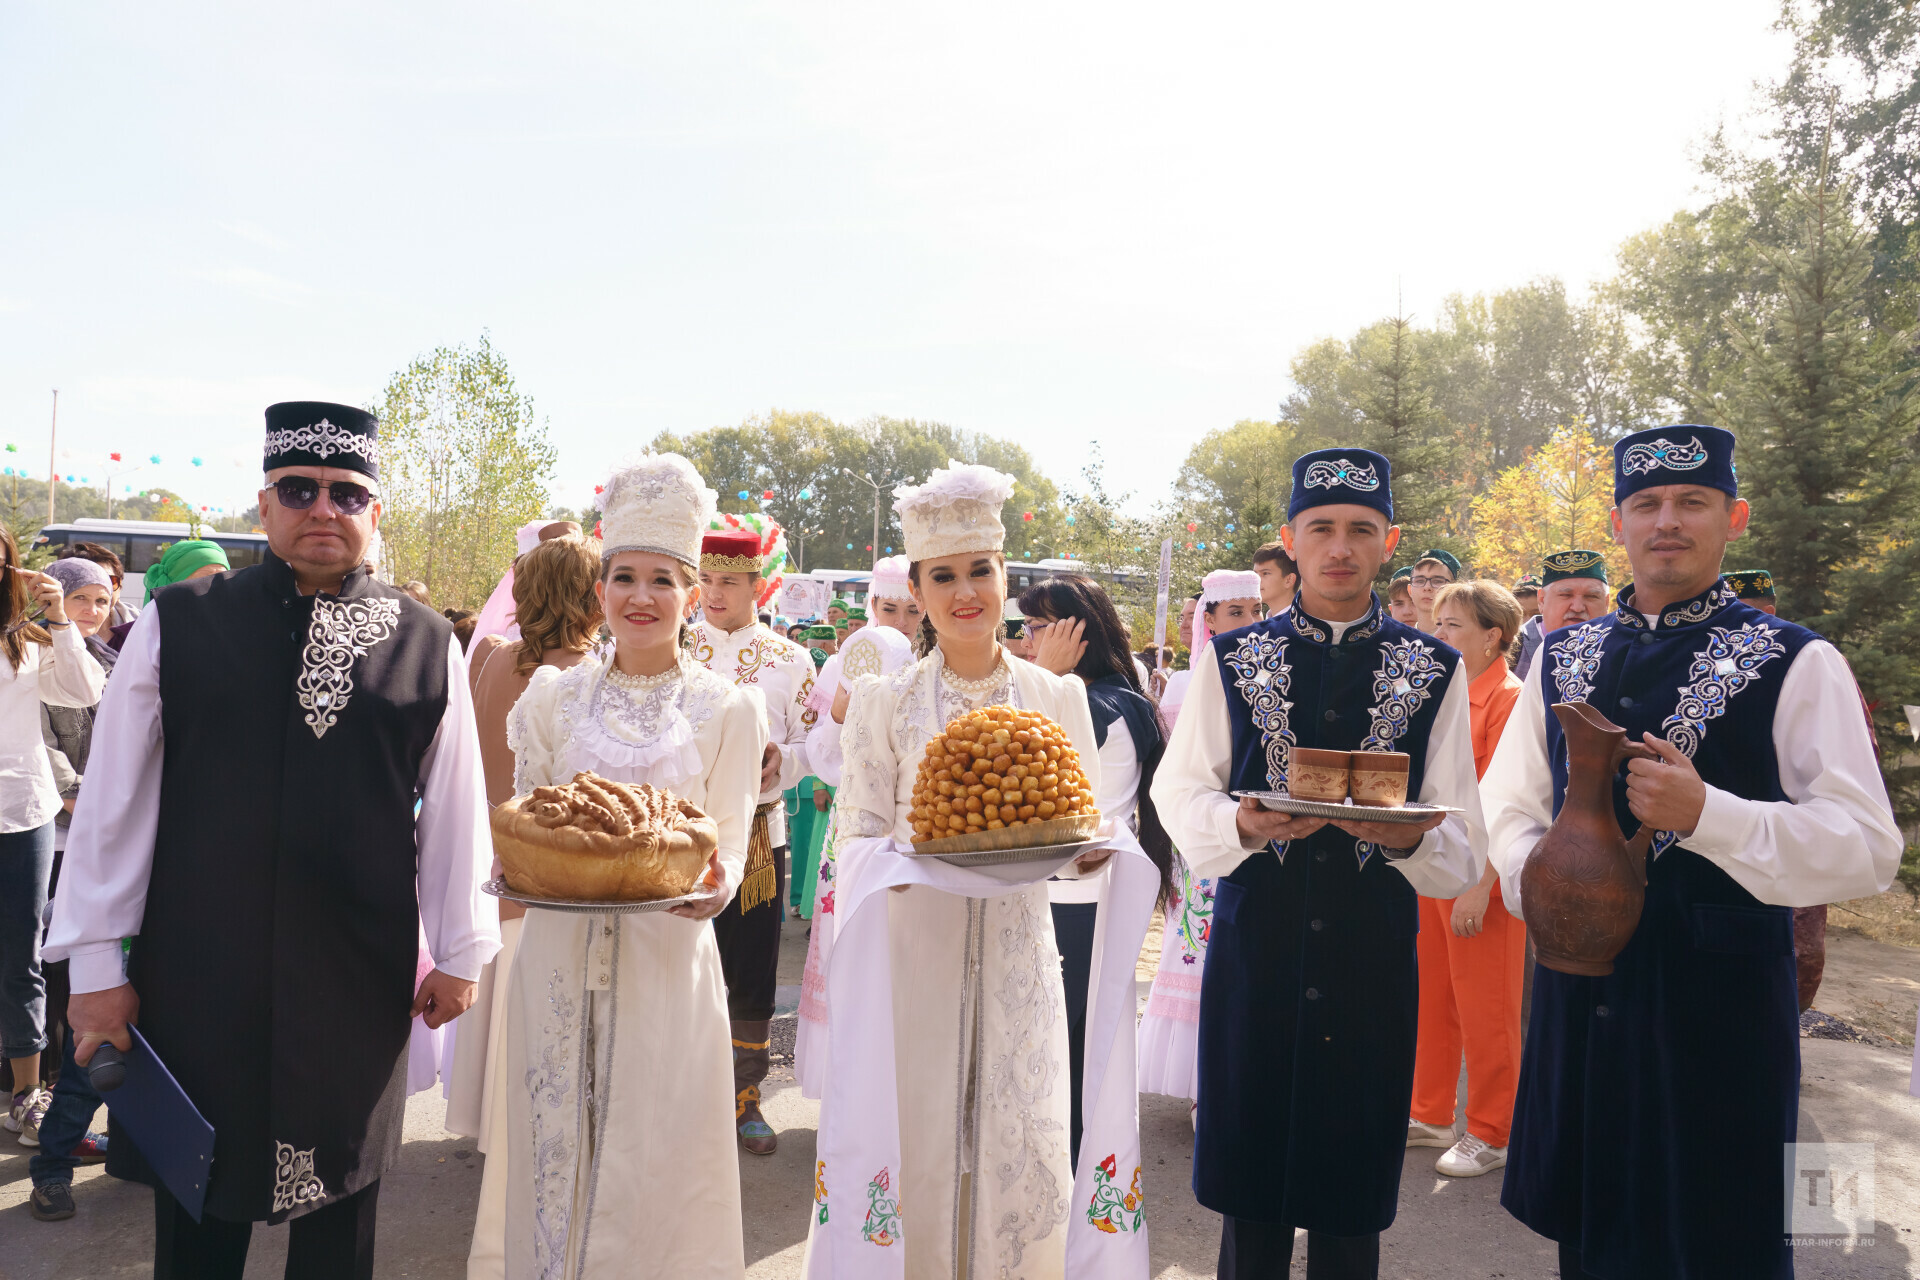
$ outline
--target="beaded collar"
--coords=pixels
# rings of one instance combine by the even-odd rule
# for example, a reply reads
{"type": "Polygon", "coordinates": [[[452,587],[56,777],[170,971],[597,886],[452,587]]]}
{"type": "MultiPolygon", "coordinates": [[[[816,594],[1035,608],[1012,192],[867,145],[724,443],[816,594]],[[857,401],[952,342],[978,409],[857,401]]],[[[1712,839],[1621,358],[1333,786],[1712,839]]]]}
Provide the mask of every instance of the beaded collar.
{"type": "MultiPolygon", "coordinates": [[[[1731,604],[1738,604],[1738,597],[1723,579],[1717,579],[1713,585],[1696,596],[1669,606],[1660,616],[1659,629],[1664,630],[1701,623],[1731,604]]],[[[1617,599],[1616,616],[1621,626],[1631,629],[1648,630],[1648,623],[1633,603],[1633,585],[1629,584],[1622,588],[1617,599]]]]}
{"type": "MultiPolygon", "coordinates": [[[[1305,611],[1301,595],[1297,592],[1287,617],[1292,627],[1303,638],[1325,645],[1333,643],[1331,626],[1314,618],[1305,611]]],[[[1371,598],[1371,607],[1367,615],[1347,628],[1339,643],[1344,645],[1371,638],[1381,630],[1386,616],[1376,593],[1371,598]]]]}

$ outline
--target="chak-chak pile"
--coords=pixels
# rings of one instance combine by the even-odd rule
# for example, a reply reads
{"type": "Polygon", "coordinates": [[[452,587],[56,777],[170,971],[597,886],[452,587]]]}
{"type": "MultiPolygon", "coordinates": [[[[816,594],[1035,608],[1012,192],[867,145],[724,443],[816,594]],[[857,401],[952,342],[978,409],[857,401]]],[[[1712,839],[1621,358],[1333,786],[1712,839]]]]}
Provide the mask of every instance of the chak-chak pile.
{"type": "Polygon", "coordinates": [[[913,843],[1097,813],[1094,797],[1066,731],[1044,715],[1005,706],[991,706],[955,719],[928,745],[919,767],[912,799],[913,843]]]}

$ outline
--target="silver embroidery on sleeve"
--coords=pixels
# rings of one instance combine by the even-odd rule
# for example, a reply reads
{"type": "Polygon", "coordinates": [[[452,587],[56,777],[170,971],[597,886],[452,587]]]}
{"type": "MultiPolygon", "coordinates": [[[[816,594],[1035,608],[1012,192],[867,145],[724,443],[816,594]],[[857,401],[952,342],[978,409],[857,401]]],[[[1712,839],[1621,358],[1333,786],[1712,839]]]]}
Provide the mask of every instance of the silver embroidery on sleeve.
{"type": "Polygon", "coordinates": [[[1046,1237],[1067,1220],[1069,1188],[1062,1188],[1053,1170],[1065,1154],[1062,1127],[1047,1114],[1048,1101],[1064,1083],[1063,1065],[1053,1054],[1053,1031],[1062,1006],[1057,952],[1042,934],[1039,912],[1044,910],[1044,896],[1031,890],[991,898],[1003,965],[996,1000],[1003,1023],[996,1041],[1005,1049],[986,1064],[980,1131],[993,1143],[992,1164],[1002,1202],[1019,1206],[1004,1210],[992,1227],[1000,1254],[997,1275],[1016,1276],[1026,1247],[1046,1237]]]}
{"type": "Polygon", "coordinates": [[[287,1143],[275,1141],[275,1179],[272,1201],[272,1212],[277,1213],[324,1199],[326,1192],[323,1182],[315,1172],[315,1149],[297,1150],[287,1143]]]}
{"type": "Polygon", "coordinates": [[[316,598],[296,688],[298,703],[306,712],[305,721],[319,739],[333,726],[354,693],[353,665],[376,645],[389,638],[398,622],[400,603],[394,599],[376,598],[348,601],[316,598]]]}

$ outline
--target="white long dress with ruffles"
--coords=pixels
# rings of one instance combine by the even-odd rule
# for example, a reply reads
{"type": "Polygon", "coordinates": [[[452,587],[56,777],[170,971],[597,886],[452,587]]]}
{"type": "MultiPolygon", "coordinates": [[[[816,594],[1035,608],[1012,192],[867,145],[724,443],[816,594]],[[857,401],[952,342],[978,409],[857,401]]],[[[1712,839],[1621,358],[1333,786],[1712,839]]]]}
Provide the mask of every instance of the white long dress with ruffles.
{"type": "MultiPolygon", "coordinates": [[[[711,924],[665,913],[585,915],[529,909],[508,982],[504,1088],[492,1099],[491,1141],[468,1270],[470,1280],[567,1280],[644,1277],[679,1280],[738,1280],[745,1272],[726,992],[711,924]]],[[[541,667],[509,718],[509,740],[516,753],[515,793],[570,781],[578,771],[669,789],[714,817],[728,895],[740,882],[768,728],[761,699],[685,658],[661,677],[630,677],[613,668],[610,652],[563,671],[541,667]]]]}

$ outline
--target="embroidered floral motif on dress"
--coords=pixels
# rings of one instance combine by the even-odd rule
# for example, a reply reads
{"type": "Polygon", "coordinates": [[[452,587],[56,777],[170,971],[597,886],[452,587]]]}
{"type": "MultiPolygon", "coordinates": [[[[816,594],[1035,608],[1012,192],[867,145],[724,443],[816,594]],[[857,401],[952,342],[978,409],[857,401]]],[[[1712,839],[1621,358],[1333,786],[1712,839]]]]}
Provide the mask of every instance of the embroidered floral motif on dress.
{"type": "Polygon", "coordinates": [[[569,991],[570,984],[559,969],[554,969],[548,983],[549,1015],[538,1032],[535,1063],[526,1073],[524,1084],[529,1096],[534,1170],[535,1259],[543,1280],[558,1278],[565,1266],[573,1200],[573,1173],[575,1166],[575,1135],[579,1132],[583,1099],[574,1086],[576,1004],[569,991]]]}
{"type": "Polygon", "coordinates": [[[825,1226],[828,1222],[827,1192],[824,1180],[824,1161],[816,1161],[816,1178],[814,1186],[814,1201],[816,1205],[816,1219],[818,1225],[825,1226]]]}
{"type": "Polygon", "coordinates": [[[373,647],[389,638],[398,622],[400,601],[384,598],[347,601],[318,598],[314,601],[307,641],[302,654],[302,669],[296,681],[297,699],[316,738],[322,738],[349,702],[354,689],[353,665],[373,647]]]}
{"type": "Polygon", "coordinates": [[[1070,1189],[1058,1186],[1051,1164],[1061,1153],[1065,1135],[1060,1126],[1044,1114],[1044,1100],[1067,1086],[1062,1063],[1053,1055],[1053,1029],[1061,1008],[1059,960],[1051,940],[1042,938],[1040,913],[1048,908],[1029,894],[1009,894],[987,900],[999,916],[995,924],[1005,965],[1001,986],[994,996],[1003,1017],[1005,1054],[988,1064],[981,1100],[980,1133],[994,1135],[993,1165],[1002,1195],[1021,1184],[1016,1201],[1025,1212],[1005,1212],[995,1227],[1002,1274],[1015,1275],[1027,1245],[1046,1237],[1068,1218],[1070,1189]]]}
{"type": "Polygon", "coordinates": [[[277,1213],[324,1199],[326,1192],[323,1182],[315,1172],[315,1149],[299,1150],[283,1142],[275,1141],[275,1179],[271,1210],[277,1213]]]}
{"type": "Polygon", "coordinates": [[[1144,1220],[1144,1198],[1141,1183],[1142,1169],[1137,1165],[1133,1173],[1131,1188],[1123,1192],[1115,1180],[1118,1173],[1116,1155],[1110,1154],[1097,1165],[1094,1171],[1094,1189],[1086,1214],[1087,1220],[1095,1229],[1108,1234],[1133,1233],[1141,1230],[1144,1220]]]}
{"type": "Polygon", "coordinates": [[[869,1243],[888,1248],[901,1237],[900,1207],[897,1199],[890,1195],[890,1172],[884,1166],[868,1184],[868,1211],[862,1227],[862,1235],[869,1243]]]}

